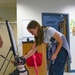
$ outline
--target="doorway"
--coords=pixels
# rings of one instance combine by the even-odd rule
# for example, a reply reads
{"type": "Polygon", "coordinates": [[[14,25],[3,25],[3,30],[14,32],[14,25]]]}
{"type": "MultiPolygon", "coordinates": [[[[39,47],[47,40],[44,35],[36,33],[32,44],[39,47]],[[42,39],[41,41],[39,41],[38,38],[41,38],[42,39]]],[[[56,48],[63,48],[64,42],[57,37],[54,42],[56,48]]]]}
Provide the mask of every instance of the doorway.
{"type": "MultiPolygon", "coordinates": [[[[49,26],[53,27],[57,30],[64,34],[70,46],[70,42],[69,39],[70,41],[69,32],[69,14],[55,13],[42,13],[42,25],[45,26],[49,26]]],[[[70,62],[66,62],[65,69],[65,71],[69,72],[70,70],[70,62]]]]}

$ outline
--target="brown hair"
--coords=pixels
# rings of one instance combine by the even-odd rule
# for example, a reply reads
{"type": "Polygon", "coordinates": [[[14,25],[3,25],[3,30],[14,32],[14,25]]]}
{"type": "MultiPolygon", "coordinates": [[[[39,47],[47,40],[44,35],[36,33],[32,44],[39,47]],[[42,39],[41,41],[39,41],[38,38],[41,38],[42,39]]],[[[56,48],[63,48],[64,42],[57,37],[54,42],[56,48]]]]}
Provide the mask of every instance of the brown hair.
{"type": "Polygon", "coordinates": [[[27,29],[36,29],[34,28],[38,27],[38,31],[37,32],[38,36],[39,37],[35,36],[36,47],[38,45],[41,45],[43,42],[44,33],[43,30],[43,26],[40,25],[37,21],[33,20],[31,21],[30,21],[27,27],[27,29]]]}

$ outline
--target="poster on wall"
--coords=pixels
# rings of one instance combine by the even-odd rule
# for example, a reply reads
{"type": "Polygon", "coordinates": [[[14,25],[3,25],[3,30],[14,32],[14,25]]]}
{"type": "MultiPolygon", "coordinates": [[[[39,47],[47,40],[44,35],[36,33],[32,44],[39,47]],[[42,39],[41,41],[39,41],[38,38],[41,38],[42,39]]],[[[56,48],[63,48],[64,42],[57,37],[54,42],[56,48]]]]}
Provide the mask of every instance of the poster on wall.
{"type": "Polygon", "coordinates": [[[34,36],[30,33],[28,32],[27,27],[28,23],[33,19],[22,19],[22,24],[23,22],[22,27],[22,37],[24,41],[28,41],[26,40],[29,39],[29,41],[34,40],[34,36]]]}
{"type": "Polygon", "coordinates": [[[71,70],[75,70],[75,65],[74,67],[75,63],[75,56],[74,58],[75,52],[75,19],[71,19],[70,24],[70,47],[72,59],[71,68],[71,70]]]}

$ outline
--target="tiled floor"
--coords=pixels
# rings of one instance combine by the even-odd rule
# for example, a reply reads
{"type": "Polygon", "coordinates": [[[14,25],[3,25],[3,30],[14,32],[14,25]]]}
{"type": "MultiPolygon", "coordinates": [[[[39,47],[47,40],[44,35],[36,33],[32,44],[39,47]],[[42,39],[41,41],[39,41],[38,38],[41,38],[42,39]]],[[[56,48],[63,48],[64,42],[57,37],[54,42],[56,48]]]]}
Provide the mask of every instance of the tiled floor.
{"type": "MultiPolygon", "coordinates": [[[[75,73],[69,73],[65,72],[64,75],[75,75],[75,73]]],[[[47,73],[47,75],[48,75],[48,74],[47,73]]]]}
{"type": "Polygon", "coordinates": [[[75,75],[75,73],[64,73],[64,75],[75,75]]]}

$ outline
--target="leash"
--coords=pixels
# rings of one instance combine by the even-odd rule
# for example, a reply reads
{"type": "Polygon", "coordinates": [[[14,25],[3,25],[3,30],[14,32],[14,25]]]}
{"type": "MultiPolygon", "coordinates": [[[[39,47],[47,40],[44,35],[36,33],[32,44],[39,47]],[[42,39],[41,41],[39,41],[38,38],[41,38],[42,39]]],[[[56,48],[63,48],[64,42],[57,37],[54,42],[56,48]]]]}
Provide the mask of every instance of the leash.
{"type": "Polygon", "coordinates": [[[36,58],[34,54],[33,56],[34,62],[35,72],[36,70],[36,75],[38,75],[38,68],[36,62],[36,58]]]}

